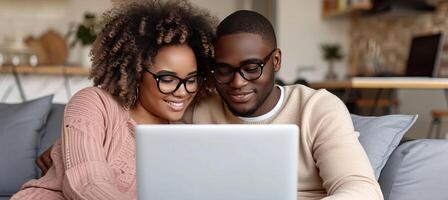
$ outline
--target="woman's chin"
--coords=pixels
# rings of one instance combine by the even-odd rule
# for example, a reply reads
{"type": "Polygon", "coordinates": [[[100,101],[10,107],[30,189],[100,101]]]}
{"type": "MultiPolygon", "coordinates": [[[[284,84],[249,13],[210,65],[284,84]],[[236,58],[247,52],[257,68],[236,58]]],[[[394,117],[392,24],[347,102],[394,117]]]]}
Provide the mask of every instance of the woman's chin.
{"type": "Polygon", "coordinates": [[[178,121],[182,119],[184,112],[183,110],[182,112],[168,113],[166,114],[168,115],[165,115],[167,120],[172,121],[178,121]]]}

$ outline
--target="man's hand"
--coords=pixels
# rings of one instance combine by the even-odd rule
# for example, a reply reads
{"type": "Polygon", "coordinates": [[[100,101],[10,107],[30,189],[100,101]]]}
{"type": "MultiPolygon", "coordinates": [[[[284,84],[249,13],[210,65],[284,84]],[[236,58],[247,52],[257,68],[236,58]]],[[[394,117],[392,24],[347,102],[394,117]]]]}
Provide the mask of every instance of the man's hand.
{"type": "Polygon", "coordinates": [[[53,147],[54,146],[50,146],[49,149],[48,149],[44,152],[36,159],[36,163],[41,170],[42,172],[42,176],[44,176],[52,165],[53,165],[51,157],[51,151],[53,147]]]}

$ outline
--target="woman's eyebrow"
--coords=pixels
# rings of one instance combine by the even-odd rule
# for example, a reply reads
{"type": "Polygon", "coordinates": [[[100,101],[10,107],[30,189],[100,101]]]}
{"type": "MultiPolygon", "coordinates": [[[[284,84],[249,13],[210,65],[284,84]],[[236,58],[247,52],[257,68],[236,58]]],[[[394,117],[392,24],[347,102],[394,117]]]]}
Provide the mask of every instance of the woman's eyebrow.
{"type": "Polygon", "coordinates": [[[164,70],[162,70],[156,73],[156,74],[171,75],[177,75],[177,73],[172,71],[164,70]]]}
{"type": "Polygon", "coordinates": [[[190,72],[188,75],[187,73],[187,76],[197,74],[197,71],[192,71],[194,72],[190,72]]]}
{"type": "MultiPolygon", "coordinates": [[[[155,74],[160,75],[172,75],[176,76],[179,75],[175,72],[166,70],[162,70],[158,72],[155,74]]],[[[197,70],[196,70],[192,72],[191,71],[188,75],[187,73],[187,77],[190,76],[197,74],[197,70]]]]}

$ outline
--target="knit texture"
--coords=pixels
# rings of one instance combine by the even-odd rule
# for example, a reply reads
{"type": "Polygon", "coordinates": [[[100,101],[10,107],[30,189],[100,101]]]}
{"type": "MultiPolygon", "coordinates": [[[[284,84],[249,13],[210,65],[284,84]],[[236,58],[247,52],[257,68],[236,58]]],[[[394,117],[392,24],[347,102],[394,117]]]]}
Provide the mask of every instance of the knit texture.
{"type": "Polygon", "coordinates": [[[62,137],[53,147],[51,154],[54,163],[45,176],[39,179],[30,181],[24,184],[21,191],[14,195],[11,199],[102,199],[107,200],[118,199],[122,200],[129,199],[136,199],[136,172],[134,127],[136,123],[130,118],[128,110],[119,105],[110,94],[100,88],[90,87],[80,91],[74,95],[66,107],[63,120],[62,137]]]}

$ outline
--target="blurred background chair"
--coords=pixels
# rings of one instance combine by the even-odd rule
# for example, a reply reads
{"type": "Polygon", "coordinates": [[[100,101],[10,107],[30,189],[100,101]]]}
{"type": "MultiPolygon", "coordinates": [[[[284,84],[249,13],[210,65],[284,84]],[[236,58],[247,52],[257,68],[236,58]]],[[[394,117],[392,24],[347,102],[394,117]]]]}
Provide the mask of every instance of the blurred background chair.
{"type": "Polygon", "coordinates": [[[428,133],[427,138],[435,138],[439,139],[447,137],[445,136],[447,135],[442,135],[442,122],[444,118],[448,118],[448,110],[432,110],[431,112],[432,120],[428,133]],[[435,134],[433,134],[434,130],[436,127],[435,134]],[[432,136],[434,135],[435,137],[432,136]]]}

